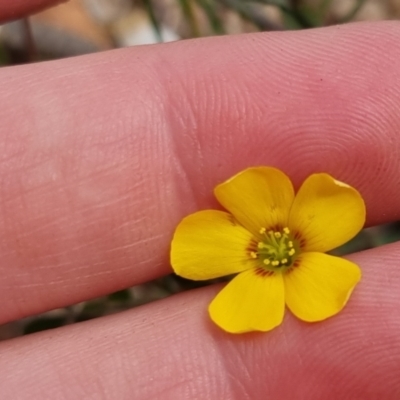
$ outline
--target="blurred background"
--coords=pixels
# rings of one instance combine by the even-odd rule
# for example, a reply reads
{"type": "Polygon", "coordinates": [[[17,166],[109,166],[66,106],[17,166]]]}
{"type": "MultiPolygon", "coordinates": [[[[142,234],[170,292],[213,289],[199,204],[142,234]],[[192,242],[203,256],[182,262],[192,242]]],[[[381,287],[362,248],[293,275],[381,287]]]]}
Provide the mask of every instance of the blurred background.
{"type": "MultiPolygon", "coordinates": [[[[0,26],[0,66],[5,66],[68,57],[122,47],[163,42],[206,36],[235,34],[248,32],[305,29],[355,21],[400,19],[400,0],[71,0],[67,3],[50,9],[23,20],[16,21],[0,26]]],[[[0,326],[0,340],[66,325],[113,313],[166,297],[172,294],[212,283],[187,281],[176,276],[170,275],[151,282],[114,293],[107,296],[49,312],[0,326]]],[[[363,230],[354,240],[332,253],[341,255],[386,244],[400,239],[400,222],[363,230]]]]}
{"type": "Polygon", "coordinates": [[[400,0],[71,0],[65,4],[55,7],[33,16],[27,20],[16,21],[0,27],[0,62],[4,65],[33,61],[37,59],[51,59],[71,56],[104,50],[111,48],[170,41],[212,35],[236,34],[246,32],[297,29],[304,29],[353,21],[395,19],[400,18],[400,0]]]}

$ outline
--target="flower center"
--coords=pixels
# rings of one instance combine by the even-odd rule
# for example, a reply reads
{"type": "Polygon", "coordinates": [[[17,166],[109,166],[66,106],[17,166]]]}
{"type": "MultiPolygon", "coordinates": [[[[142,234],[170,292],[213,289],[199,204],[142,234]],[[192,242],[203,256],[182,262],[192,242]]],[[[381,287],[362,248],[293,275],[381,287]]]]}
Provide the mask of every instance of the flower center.
{"type": "Polygon", "coordinates": [[[289,267],[293,264],[298,248],[297,244],[291,237],[289,228],[286,227],[281,230],[267,230],[264,228],[259,229],[263,239],[257,243],[257,250],[249,252],[252,258],[260,260],[266,269],[275,271],[280,268],[289,267]]]}

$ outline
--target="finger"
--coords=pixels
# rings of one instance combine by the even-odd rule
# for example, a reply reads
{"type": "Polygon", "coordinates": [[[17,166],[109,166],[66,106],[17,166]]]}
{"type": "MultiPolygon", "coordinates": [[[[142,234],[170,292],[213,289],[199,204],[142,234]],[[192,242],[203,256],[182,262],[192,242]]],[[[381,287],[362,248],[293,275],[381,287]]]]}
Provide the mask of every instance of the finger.
{"type": "Polygon", "coordinates": [[[151,47],[143,47],[24,67],[0,70],[2,134],[0,138],[1,157],[0,170],[1,181],[0,274],[2,278],[0,319],[4,321],[82,300],[148,280],[169,272],[168,261],[169,244],[175,226],[183,216],[199,208],[216,207],[212,194],[213,186],[249,165],[272,165],[283,169],[298,184],[311,172],[324,171],[358,188],[366,199],[369,223],[385,222],[399,217],[400,207],[398,200],[400,163],[399,150],[400,56],[399,27],[397,23],[353,25],[293,33],[261,34],[209,39],[151,47]]]}
{"type": "Polygon", "coordinates": [[[400,394],[400,382],[398,375],[400,368],[400,315],[398,309],[400,298],[400,270],[397,263],[400,258],[400,243],[358,254],[350,259],[361,265],[364,278],[354,291],[348,304],[340,314],[324,322],[312,324],[302,323],[287,313],[283,325],[270,333],[234,335],[224,333],[211,323],[206,312],[207,306],[218,289],[214,287],[189,292],[124,313],[15,340],[0,344],[1,392],[5,398],[55,398],[61,395],[63,399],[85,398],[89,392],[92,398],[104,397],[146,399],[153,398],[174,399],[188,398],[203,399],[328,399],[374,399],[397,400],[400,394]]]}
{"type": "Polygon", "coordinates": [[[0,0],[0,22],[5,22],[9,20],[17,19],[39,11],[45,8],[50,7],[68,0],[12,0],[14,1],[6,0],[0,0]]]}

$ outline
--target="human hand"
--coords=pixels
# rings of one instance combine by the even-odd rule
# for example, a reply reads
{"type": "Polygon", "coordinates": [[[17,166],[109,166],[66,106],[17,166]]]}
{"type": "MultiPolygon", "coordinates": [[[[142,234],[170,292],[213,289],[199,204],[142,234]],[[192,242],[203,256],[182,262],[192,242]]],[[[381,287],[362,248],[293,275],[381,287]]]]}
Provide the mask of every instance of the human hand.
{"type": "MultiPolygon", "coordinates": [[[[156,46],[126,49],[52,62],[0,69],[1,112],[0,301],[1,323],[113,292],[170,273],[168,250],[174,229],[183,216],[199,209],[217,207],[211,191],[215,185],[250,165],[273,165],[285,171],[297,185],[310,173],[324,171],[360,190],[366,202],[369,226],[399,219],[400,161],[400,76],[400,25],[394,22],[341,26],[309,31],[259,34],[214,38],[156,46]]],[[[400,395],[400,311],[400,244],[394,244],[349,256],[361,267],[364,275],[346,307],[338,316],[318,324],[306,324],[286,313],[284,324],[270,333],[229,335],[210,323],[206,307],[220,287],[214,286],[188,292],[123,313],[0,343],[1,398],[95,399],[99,398],[170,399],[398,399],[400,395]]]]}

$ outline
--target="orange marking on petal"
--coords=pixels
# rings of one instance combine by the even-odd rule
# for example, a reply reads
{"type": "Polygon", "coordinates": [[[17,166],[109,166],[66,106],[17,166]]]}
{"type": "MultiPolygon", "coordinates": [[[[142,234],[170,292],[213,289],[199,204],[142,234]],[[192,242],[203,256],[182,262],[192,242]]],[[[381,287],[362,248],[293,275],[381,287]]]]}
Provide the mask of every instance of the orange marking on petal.
{"type": "Polygon", "coordinates": [[[267,276],[271,276],[275,273],[273,271],[267,270],[263,268],[256,268],[255,271],[256,275],[262,276],[263,277],[267,276]]]}

